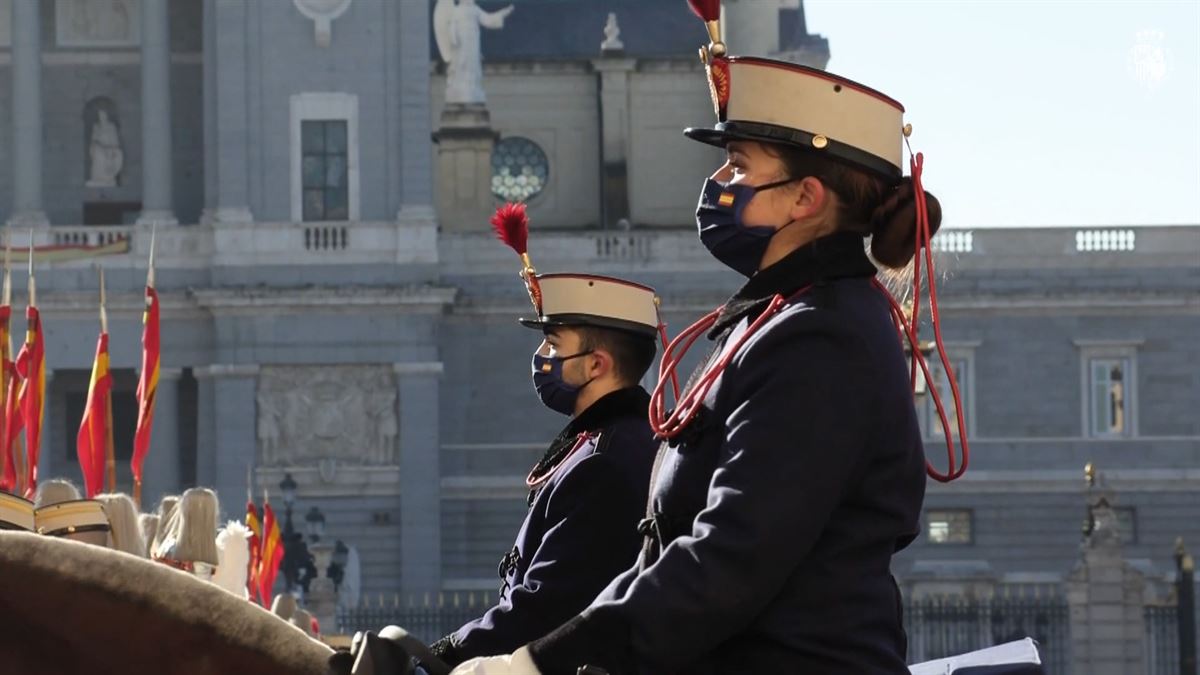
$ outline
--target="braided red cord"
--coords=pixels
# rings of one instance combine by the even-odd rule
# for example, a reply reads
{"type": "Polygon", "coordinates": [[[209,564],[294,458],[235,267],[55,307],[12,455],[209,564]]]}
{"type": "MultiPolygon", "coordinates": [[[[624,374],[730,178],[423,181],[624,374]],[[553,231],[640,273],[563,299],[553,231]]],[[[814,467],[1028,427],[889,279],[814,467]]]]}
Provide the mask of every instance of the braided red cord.
{"type": "Polygon", "coordinates": [[[880,283],[875,283],[888,297],[895,321],[903,327],[903,336],[909,339],[913,361],[910,373],[915,391],[915,371],[918,363],[927,382],[932,382],[926,361],[920,351],[918,338],[922,255],[924,259],[930,306],[930,317],[938,354],[946,373],[955,405],[955,412],[962,463],[957,465],[955,443],[949,431],[949,426],[941,396],[935,385],[927,387],[935,405],[946,441],[948,460],[946,473],[939,472],[927,459],[927,474],[938,482],[950,482],[962,476],[968,468],[970,452],[957,378],[946,353],[942,338],[936,288],[936,274],[931,244],[931,230],[928,218],[928,206],[922,182],[923,166],[923,153],[917,153],[909,158],[916,210],[916,230],[914,260],[914,295],[911,321],[905,317],[902,308],[880,283]]]}
{"type": "MultiPolygon", "coordinates": [[[[748,339],[754,335],[788,300],[783,296],[778,294],[773,297],[768,306],[749,326],[732,346],[725,349],[724,353],[678,401],[674,410],[669,413],[665,408],[664,383],[668,376],[674,377],[680,363],[694,342],[715,324],[720,313],[719,309],[707,315],[677,336],[667,348],[660,366],[660,380],[651,396],[650,415],[650,425],[655,434],[661,439],[671,439],[677,436],[692,420],[699,411],[708,393],[717,380],[748,339]],[[678,355],[673,354],[681,342],[686,342],[678,355]]],[[[805,287],[794,295],[799,295],[809,288],[805,287]]]]}

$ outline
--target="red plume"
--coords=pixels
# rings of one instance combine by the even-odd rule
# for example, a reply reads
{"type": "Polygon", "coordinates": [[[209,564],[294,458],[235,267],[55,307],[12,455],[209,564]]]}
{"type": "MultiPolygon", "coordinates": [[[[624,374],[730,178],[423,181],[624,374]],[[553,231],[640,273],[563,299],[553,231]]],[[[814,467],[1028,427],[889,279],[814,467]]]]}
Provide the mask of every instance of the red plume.
{"type": "Polygon", "coordinates": [[[688,3],[694,13],[706,22],[720,20],[720,0],[688,0],[688,3]]]}
{"type": "Polygon", "coordinates": [[[525,255],[527,251],[528,231],[529,221],[526,211],[526,206],[522,203],[506,203],[498,208],[490,221],[499,239],[520,255],[525,255]]]}

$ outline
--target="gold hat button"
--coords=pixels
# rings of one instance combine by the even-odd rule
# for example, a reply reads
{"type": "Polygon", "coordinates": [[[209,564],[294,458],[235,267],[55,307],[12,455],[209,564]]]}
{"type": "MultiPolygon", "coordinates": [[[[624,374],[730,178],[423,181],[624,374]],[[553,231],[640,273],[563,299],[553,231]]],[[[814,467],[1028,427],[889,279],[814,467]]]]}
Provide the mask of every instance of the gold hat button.
{"type": "Polygon", "coordinates": [[[825,148],[828,144],[828,139],[823,135],[817,135],[812,138],[812,144],[814,148],[821,149],[825,148]]]}

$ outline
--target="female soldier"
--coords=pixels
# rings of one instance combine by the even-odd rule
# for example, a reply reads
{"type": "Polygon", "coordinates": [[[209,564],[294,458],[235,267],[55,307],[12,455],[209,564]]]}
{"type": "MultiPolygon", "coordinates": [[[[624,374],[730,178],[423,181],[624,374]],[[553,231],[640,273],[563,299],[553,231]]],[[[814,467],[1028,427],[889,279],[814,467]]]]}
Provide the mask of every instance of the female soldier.
{"type": "MultiPolygon", "coordinates": [[[[644,533],[647,542],[635,567],[616,579],[581,615],[513,655],[463,664],[455,673],[572,675],[584,663],[622,674],[735,673],[903,674],[907,672],[900,595],[888,568],[892,556],[916,537],[925,484],[926,464],[912,398],[912,377],[896,331],[916,342],[906,316],[876,278],[878,266],[904,268],[941,223],[938,202],[920,187],[920,158],[913,161],[914,176],[901,178],[902,106],[877,91],[823,72],[765,59],[723,58],[723,45],[713,44],[706,55],[720,123],[711,129],[688,129],[688,137],[726,148],[727,162],[705,184],[697,215],[700,238],[715,258],[750,278],[726,304],[681,335],[664,355],[661,382],[680,360],[675,351],[706,333],[716,344],[672,412],[666,412],[660,386],[652,403],[652,428],[665,441],[657,459],[644,533]]],[[[949,475],[931,474],[945,481],[961,474],[952,457],[949,475]]]]}

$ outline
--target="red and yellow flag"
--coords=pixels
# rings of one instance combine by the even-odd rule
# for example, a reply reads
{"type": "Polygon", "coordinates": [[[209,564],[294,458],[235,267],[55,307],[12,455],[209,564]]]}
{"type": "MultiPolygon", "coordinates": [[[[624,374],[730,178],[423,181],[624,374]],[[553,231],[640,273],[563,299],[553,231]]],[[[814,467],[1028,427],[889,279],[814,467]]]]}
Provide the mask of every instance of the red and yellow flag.
{"type": "Polygon", "coordinates": [[[250,555],[247,582],[250,599],[266,606],[260,598],[261,595],[259,581],[260,562],[262,535],[263,530],[256,504],[250,499],[247,504],[245,523],[251,534],[249,542],[249,551],[250,555]]]}
{"type": "Polygon", "coordinates": [[[5,459],[7,463],[6,473],[3,478],[3,489],[13,494],[18,494],[18,483],[21,478],[17,454],[24,451],[18,449],[18,439],[23,428],[23,420],[20,407],[23,385],[14,363],[8,363],[6,368],[10,375],[9,385],[4,403],[5,417],[7,423],[3,439],[5,459]]]}
{"type": "Polygon", "coordinates": [[[272,591],[284,553],[284,549],[281,532],[273,511],[267,502],[263,508],[263,531],[260,558],[260,568],[258,573],[260,596],[264,605],[269,607],[272,597],[272,591]]]}
{"type": "Polygon", "coordinates": [[[143,347],[141,370],[136,393],[139,406],[131,467],[135,485],[135,493],[140,496],[144,462],[150,448],[151,435],[157,386],[159,378],[160,354],[159,329],[159,305],[157,293],[152,285],[148,284],[145,290],[145,299],[146,307],[143,318],[144,326],[142,341],[143,347]]]}
{"type": "Polygon", "coordinates": [[[39,310],[31,304],[27,309],[27,326],[26,341],[17,357],[16,366],[17,372],[24,381],[21,388],[20,397],[21,416],[25,434],[27,464],[26,469],[25,494],[27,498],[32,497],[37,487],[37,468],[40,451],[40,434],[44,413],[45,384],[44,345],[39,310]]]}
{"type": "Polygon", "coordinates": [[[110,431],[108,413],[111,400],[112,377],[109,368],[108,333],[102,332],[99,337],[89,387],[86,406],[77,438],[77,454],[85,485],[86,498],[90,499],[104,490],[104,474],[107,444],[110,431]]]}
{"type": "Polygon", "coordinates": [[[9,392],[13,385],[13,365],[11,357],[10,323],[11,313],[11,306],[6,303],[0,306],[0,490],[12,492],[16,482],[16,467],[11,445],[8,441],[8,422],[10,417],[7,403],[10,396],[9,392]]]}

